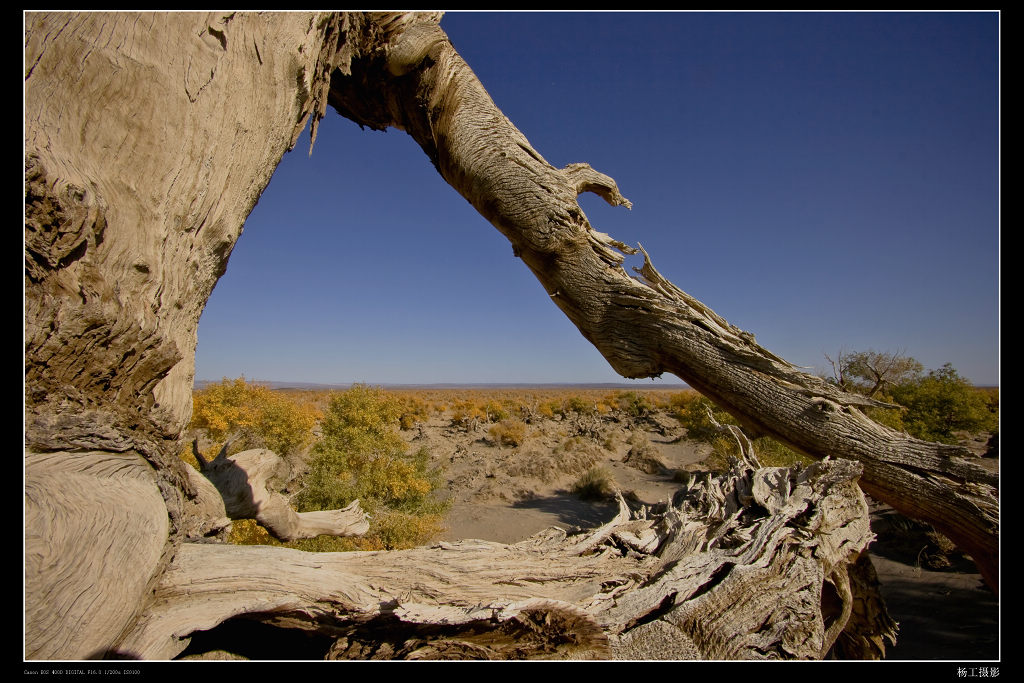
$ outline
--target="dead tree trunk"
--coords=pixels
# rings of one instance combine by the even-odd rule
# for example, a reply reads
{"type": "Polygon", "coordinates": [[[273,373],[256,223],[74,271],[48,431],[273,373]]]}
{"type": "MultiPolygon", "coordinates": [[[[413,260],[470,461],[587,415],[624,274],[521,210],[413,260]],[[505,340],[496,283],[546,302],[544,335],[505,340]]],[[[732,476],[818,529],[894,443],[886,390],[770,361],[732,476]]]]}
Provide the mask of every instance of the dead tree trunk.
{"type": "Polygon", "coordinates": [[[876,655],[890,625],[860,589],[866,569],[853,563],[870,539],[855,466],[847,462],[813,466],[806,472],[740,470],[681,495],[672,508],[646,518],[619,518],[596,537],[535,539],[524,547],[473,543],[383,555],[321,556],[271,548],[245,549],[206,543],[227,525],[225,504],[214,487],[178,459],[180,437],[189,416],[198,318],[248,215],[280,159],[312,117],[314,127],[328,103],[363,125],[404,127],[428,153],[444,177],[505,234],[560,307],[625,377],[674,372],[746,421],[809,453],[860,460],[864,489],[913,516],[931,522],[973,555],[994,586],[996,575],[996,484],[952,449],[910,440],[864,419],[851,398],[792,368],[658,276],[648,261],[639,281],[621,270],[623,245],[592,229],[576,203],[577,193],[590,190],[623,205],[613,181],[581,164],[554,170],[498,111],[437,26],[438,15],[332,13],[260,14],[26,14],[26,128],[26,657],[36,659],[121,655],[169,657],[182,650],[190,634],[241,614],[333,634],[336,656],[585,656],[615,653],[622,643],[691,641],[702,657],[816,657],[833,642],[876,655]],[[413,644],[387,643],[388,627],[415,624],[413,644]],[[580,647],[554,639],[540,622],[581,634],[580,647]],[[458,590],[460,577],[479,568],[485,545],[490,573],[458,590]],[[504,645],[478,634],[514,634],[504,645]],[[732,613],[724,608],[742,597],[745,609],[732,613]]]}

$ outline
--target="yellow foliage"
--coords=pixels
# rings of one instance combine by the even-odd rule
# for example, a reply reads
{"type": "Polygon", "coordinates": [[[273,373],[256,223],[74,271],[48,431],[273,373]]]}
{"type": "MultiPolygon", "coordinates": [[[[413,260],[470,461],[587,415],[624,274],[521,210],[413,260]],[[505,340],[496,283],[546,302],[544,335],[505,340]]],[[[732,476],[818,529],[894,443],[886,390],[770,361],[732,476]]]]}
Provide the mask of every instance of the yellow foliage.
{"type": "MultiPolygon", "coordinates": [[[[179,457],[197,470],[201,470],[198,462],[195,456],[190,442],[183,442],[179,453],[179,457]]],[[[204,449],[201,447],[200,452],[206,461],[208,462],[214,459],[221,448],[215,445],[204,449]]]]}
{"type": "Polygon", "coordinates": [[[233,544],[242,545],[280,545],[280,542],[273,538],[268,531],[255,520],[251,519],[233,520],[231,531],[228,537],[228,541],[233,544]]]}
{"type": "Polygon", "coordinates": [[[500,422],[491,426],[489,430],[489,434],[494,441],[501,445],[520,446],[526,438],[526,426],[522,421],[514,419],[505,419],[500,422]]]}
{"type": "Polygon", "coordinates": [[[190,427],[204,431],[211,441],[221,445],[231,436],[244,436],[242,446],[262,446],[281,454],[296,451],[308,445],[312,439],[312,429],[322,414],[312,401],[298,399],[281,392],[274,392],[265,386],[246,382],[244,378],[231,379],[225,378],[219,383],[210,385],[193,394],[193,414],[190,427]]]}

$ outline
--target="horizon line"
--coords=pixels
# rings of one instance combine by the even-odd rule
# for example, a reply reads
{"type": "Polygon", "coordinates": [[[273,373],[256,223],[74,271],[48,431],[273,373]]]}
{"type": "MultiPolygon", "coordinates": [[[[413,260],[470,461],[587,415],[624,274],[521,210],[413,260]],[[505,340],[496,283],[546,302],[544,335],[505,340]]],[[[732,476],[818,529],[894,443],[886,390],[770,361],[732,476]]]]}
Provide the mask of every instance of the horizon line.
{"type": "MultiPolygon", "coordinates": [[[[389,382],[380,383],[359,381],[332,383],[250,379],[242,376],[246,382],[262,385],[277,389],[288,388],[305,388],[346,389],[356,385],[378,386],[384,388],[552,388],[571,387],[594,388],[637,388],[637,384],[622,382],[389,382]]],[[[681,380],[670,382],[660,382],[644,388],[693,388],[681,380]]],[[[228,378],[220,380],[194,379],[192,388],[199,389],[210,384],[215,384],[228,378]]]]}

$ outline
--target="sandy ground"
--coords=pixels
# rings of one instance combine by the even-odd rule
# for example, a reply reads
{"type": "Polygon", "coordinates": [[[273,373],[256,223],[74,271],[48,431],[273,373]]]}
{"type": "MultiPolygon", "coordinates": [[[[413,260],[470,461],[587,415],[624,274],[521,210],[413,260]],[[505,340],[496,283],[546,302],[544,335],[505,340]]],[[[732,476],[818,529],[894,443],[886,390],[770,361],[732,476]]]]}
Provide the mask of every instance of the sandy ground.
{"type": "MultiPolygon", "coordinates": [[[[406,433],[412,447],[426,446],[437,461],[443,465],[452,506],[443,540],[474,538],[512,543],[555,525],[568,530],[597,526],[613,516],[616,508],[612,502],[586,502],[571,492],[572,485],[586,469],[599,465],[607,469],[620,491],[648,505],[668,499],[679,485],[672,480],[676,470],[700,470],[711,447],[678,438],[684,434],[673,420],[658,418],[639,427],[627,421],[592,421],[583,425],[551,419],[529,426],[526,438],[519,446],[498,445],[483,425],[473,429],[453,429],[449,420],[438,417],[406,433]],[[630,452],[654,455],[663,467],[648,467],[648,473],[624,461],[630,452]]],[[[889,507],[875,503],[873,507],[873,529],[878,537],[870,550],[891,616],[900,624],[900,637],[886,658],[898,660],[994,661],[999,659],[999,608],[997,599],[984,584],[970,560],[953,552],[949,557],[950,567],[934,569],[942,554],[925,538],[923,529],[896,515],[889,507]]]]}

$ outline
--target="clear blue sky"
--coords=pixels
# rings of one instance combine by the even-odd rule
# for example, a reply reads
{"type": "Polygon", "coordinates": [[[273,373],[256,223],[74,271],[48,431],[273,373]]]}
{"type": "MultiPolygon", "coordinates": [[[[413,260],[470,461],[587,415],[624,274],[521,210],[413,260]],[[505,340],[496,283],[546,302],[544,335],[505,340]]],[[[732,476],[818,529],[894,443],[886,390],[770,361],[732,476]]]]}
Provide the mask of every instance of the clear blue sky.
{"type": "MultiPolygon", "coordinates": [[[[824,354],[844,349],[904,350],[932,369],[949,362],[978,385],[998,383],[999,267],[999,14],[988,13],[452,13],[441,24],[499,106],[547,160],[558,167],[582,160],[615,178],[634,209],[612,209],[590,194],[579,199],[594,227],[628,243],[642,243],[663,275],[794,364],[824,370],[824,354]]],[[[418,146],[403,131],[366,132],[329,109],[310,158],[307,134],[285,158],[249,220],[200,322],[196,377],[332,383],[603,382],[620,379],[555,306],[503,237],[442,180],[418,146]]]]}

